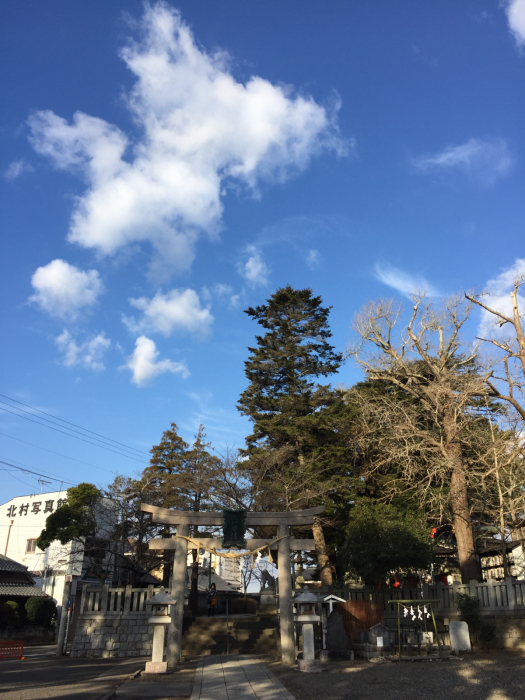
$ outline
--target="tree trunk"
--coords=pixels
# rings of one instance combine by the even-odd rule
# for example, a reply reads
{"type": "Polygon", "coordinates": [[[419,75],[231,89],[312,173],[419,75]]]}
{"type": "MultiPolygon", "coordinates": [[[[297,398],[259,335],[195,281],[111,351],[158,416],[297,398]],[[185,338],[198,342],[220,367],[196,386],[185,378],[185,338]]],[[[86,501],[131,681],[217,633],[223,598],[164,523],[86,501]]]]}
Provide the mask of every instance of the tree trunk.
{"type": "Polygon", "coordinates": [[[326,546],[323,529],[320,521],[318,517],[314,517],[314,523],[312,527],[313,535],[314,541],[315,539],[316,550],[322,585],[331,587],[333,583],[332,573],[329,558],[326,552],[326,546]]]}
{"type": "Polygon", "coordinates": [[[451,490],[450,494],[453,517],[453,524],[456,537],[458,554],[462,583],[468,583],[472,579],[482,581],[481,565],[476,555],[467,492],[467,485],[460,456],[454,466],[451,479],[451,490]]]}

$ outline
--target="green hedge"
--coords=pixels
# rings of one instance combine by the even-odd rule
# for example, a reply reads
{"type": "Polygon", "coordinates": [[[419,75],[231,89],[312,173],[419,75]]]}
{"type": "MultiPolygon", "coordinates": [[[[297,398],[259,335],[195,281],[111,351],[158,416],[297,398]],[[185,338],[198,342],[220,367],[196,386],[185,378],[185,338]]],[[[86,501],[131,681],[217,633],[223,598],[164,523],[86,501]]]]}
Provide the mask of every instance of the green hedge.
{"type": "Polygon", "coordinates": [[[14,601],[0,602],[0,627],[18,627],[21,621],[18,603],[14,601]]]}
{"type": "Polygon", "coordinates": [[[25,604],[25,608],[28,621],[37,626],[50,627],[56,616],[56,605],[53,599],[46,597],[30,597],[25,604]]]}

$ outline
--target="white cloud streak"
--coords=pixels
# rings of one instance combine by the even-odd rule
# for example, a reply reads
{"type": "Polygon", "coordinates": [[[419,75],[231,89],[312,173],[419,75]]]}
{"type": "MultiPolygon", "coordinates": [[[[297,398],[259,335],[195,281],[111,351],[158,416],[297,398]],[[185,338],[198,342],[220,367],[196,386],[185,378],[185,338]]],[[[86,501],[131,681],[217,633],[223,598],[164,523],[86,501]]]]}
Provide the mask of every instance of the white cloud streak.
{"type": "Polygon", "coordinates": [[[247,261],[244,263],[239,262],[237,268],[239,273],[248,283],[251,287],[262,286],[268,284],[268,277],[270,270],[265,262],[259,249],[252,245],[248,245],[245,250],[249,256],[247,261]]]}
{"type": "Polygon", "coordinates": [[[34,167],[23,158],[18,160],[11,163],[8,167],[4,173],[5,179],[9,180],[13,180],[23,175],[34,171],[34,167]]]}
{"type": "Polygon", "coordinates": [[[103,289],[103,284],[98,272],[94,270],[83,271],[61,259],[56,259],[46,265],[38,268],[33,275],[31,282],[35,292],[28,300],[36,303],[49,314],[64,319],[74,319],[78,317],[80,311],[95,304],[103,289]]]}
{"type": "MultiPolygon", "coordinates": [[[[504,270],[497,276],[487,282],[485,289],[487,296],[480,301],[509,317],[513,316],[512,301],[511,303],[510,292],[514,286],[514,281],[525,274],[525,259],[518,258],[510,267],[504,270]]],[[[495,325],[496,321],[495,317],[491,314],[483,309],[481,309],[481,317],[478,332],[479,336],[483,336],[490,332],[499,335],[505,335],[509,332],[506,325],[502,327],[495,325]]],[[[525,296],[518,294],[519,305],[521,310],[525,309],[525,296]]]]}
{"type": "Polygon", "coordinates": [[[223,206],[221,197],[229,183],[246,186],[253,193],[261,182],[283,181],[306,168],[311,158],[323,151],[331,151],[342,157],[352,146],[340,138],[335,120],[339,104],[329,111],[308,96],[294,95],[290,89],[253,75],[245,84],[236,81],[229,70],[225,53],[207,53],[199,46],[178,12],[164,2],[147,5],[140,23],[141,39],[130,43],[119,53],[136,80],[126,103],[143,136],[135,144],[118,127],[78,111],[70,123],[50,111],[40,111],[29,118],[30,140],[36,152],[50,159],[57,168],[81,173],[88,184],[85,193],[76,200],[67,239],[108,256],[127,244],[147,240],[158,253],[152,269],[159,271],[166,265],[181,269],[191,266],[196,238],[201,234],[216,235],[221,228],[223,206]]]}
{"type": "Polygon", "coordinates": [[[522,49],[525,45],[525,0],[507,0],[505,3],[505,10],[508,21],[509,29],[515,40],[518,48],[522,49]]]}
{"type": "Polygon", "coordinates": [[[111,341],[106,337],[104,333],[99,334],[79,344],[75,340],[67,330],[64,330],[62,334],[55,339],[55,341],[59,349],[63,354],[62,364],[67,367],[79,366],[96,371],[102,371],[104,368],[103,357],[105,353],[111,346],[111,341]]]}
{"type": "Polygon", "coordinates": [[[135,333],[148,332],[159,332],[166,336],[170,336],[175,331],[180,331],[197,335],[202,337],[207,335],[214,320],[209,307],[202,308],[199,296],[194,290],[190,289],[181,290],[175,289],[165,294],[158,292],[151,300],[144,297],[136,299],[129,299],[130,304],[143,312],[143,317],[139,320],[129,317],[123,316],[123,321],[130,331],[135,333]]]}
{"type": "Polygon", "coordinates": [[[320,262],[320,252],[316,249],[310,249],[307,254],[306,261],[307,259],[307,264],[310,269],[314,269],[317,268],[320,262]]]}
{"type": "Polygon", "coordinates": [[[394,289],[404,296],[409,298],[415,293],[426,292],[427,296],[439,296],[439,292],[424,277],[416,275],[412,275],[393,266],[387,263],[383,264],[377,263],[375,266],[374,275],[377,280],[386,285],[394,289]]]}
{"type": "Polygon", "coordinates": [[[136,340],[134,352],[127,359],[126,363],[123,367],[132,371],[132,377],[131,381],[139,387],[143,387],[150,383],[153,379],[162,374],[167,373],[181,374],[183,378],[189,377],[189,372],[185,364],[171,361],[167,359],[161,360],[157,360],[159,352],[156,348],[154,341],[142,335],[136,340]]]}
{"type": "Polygon", "coordinates": [[[508,173],[512,165],[512,158],[506,141],[502,139],[486,140],[473,138],[463,144],[448,147],[437,153],[413,159],[412,164],[417,171],[424,173],[454,171],[463,171],[470,178],[486,185],[491,185],[508,173]]]}

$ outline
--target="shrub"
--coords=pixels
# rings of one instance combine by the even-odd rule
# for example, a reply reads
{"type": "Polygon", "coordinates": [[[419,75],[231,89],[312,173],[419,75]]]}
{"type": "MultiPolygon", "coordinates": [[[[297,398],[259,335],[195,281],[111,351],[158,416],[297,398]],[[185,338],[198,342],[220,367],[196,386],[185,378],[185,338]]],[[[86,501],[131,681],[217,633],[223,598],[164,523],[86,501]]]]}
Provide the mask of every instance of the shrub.
{"type": "Polygon", "coordinates": [[[459,593],[457,595],[457,603],[460,614],[460,619],[464,621],[468,624],[470,636],[472,642],[472,636],[476,635],[481,623],[481,619],[480,602],[477,597],[459,593]]]}
{"type": "Polygon", "coordinates": [[[492,641],[496,638],[496,628],[494,624],[487,622],[482,622],[479,627],[478,635],[478,639],[480,643],[484,646],[489,646],[492,641]]]}
{"type": "Polygon", "coordinates": [[[19,626],[20,622],[20,618],[18,608],[18,603],[11,601],[0,603],[0,627],[15,627],[19,626]]]}
{"type": "Polygon", "coordinates": [[[46,597],[30,597],[27,601],[25,605],[28,620],[35,625],[47,627],[51,626],[53,619],[56,615],[56,605],[53,599],[46,597]]]}
{"type": "Polygon", "coordinates": [[[389,579],[392,575],[399,574],[407,575],[428,569],[431,563],[431,550],[429,545],[428,530],[422,518],[418,513],[408,513],[400,511],[392,505],[380,503],[371,504],[363,501],[354,506],[350,512],[350,521],[346,531],[346,541],[340,552],[339,562],[350,576],[362,579],[365,584],[376,585],[389,579]]]}

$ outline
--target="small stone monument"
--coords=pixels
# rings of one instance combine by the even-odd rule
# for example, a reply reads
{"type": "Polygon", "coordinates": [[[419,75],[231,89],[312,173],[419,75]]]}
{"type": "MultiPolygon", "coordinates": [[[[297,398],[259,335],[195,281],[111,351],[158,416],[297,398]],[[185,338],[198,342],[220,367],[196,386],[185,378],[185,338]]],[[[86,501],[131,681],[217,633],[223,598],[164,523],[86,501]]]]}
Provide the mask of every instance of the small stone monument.
{"type": "Polygon", "coordinates": [[[469,631],[467,623],[464,621],[451,621],[449,626],[450,642],[452,651],[456,653],[463,651],[471,652],[471,647],[469,631]]]}
{"type": "Polygon", "coordinates": [[[390,633],[389,629],[385,626],[379,623],[373,626],[370,630],[368,636],[370,643],[378,646],[387,647],[390,645],[390,633]],[[381,642],[378,642],[378,639],[381,639],[381,642]]]}
{"type": "Polygon", "coordinates": [[[304,592],[294,599],[294,605],[297,605],[299,613],[296,621],[302,624],[303,650],[303,658],[298,660],[298,666],[300,671],[307,672],[317,672],[321,671],[320,662],[315,659],[314,628],[314,624],[319,623],[320,617],[315,614],[315,606],[317,602],[317,597],[313,594],[308,592],[304,592]]]}
{"type": "Polygon", "coordinates": [[[154,626],[153,638],[152,661],[146,663],[145,668],[145,673],[168,673],[167,662],[163,662],[164,652],[164,642],[166,626],[171,622],[171,617],[168,613],[168,606],[176,604],[176,600],[171,597],[170,594],[161,587],[160,592],[145,602],[147,606],[152,606],[153,615],[148,619],[148,623],[154,626]]]}
{"type": "Polygon", "coordinates": [[[326,642],[327,649],[330,653],[329,658],[343,658],[347,651],[348,641],[343,619],[341,613],[337,610],[333,610],[328,617],[327,623],[326,642]]]}

